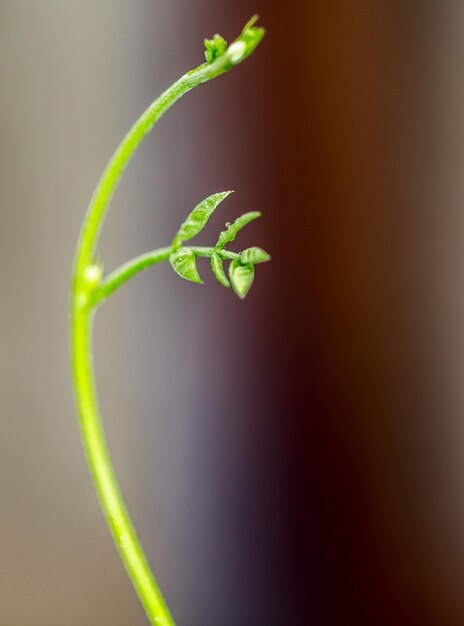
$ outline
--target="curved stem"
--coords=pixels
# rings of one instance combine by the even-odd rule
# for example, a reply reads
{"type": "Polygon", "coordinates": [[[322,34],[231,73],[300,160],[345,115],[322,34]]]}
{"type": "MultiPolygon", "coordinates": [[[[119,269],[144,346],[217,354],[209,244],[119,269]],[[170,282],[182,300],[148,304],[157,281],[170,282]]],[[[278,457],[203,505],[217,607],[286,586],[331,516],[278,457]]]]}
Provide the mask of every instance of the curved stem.
{"type": "Polygon", "coordinates": [[[184,94],[193,88],[227,71],[251,54],[263,36],[264,30],[254,27],[255,17],[247,25],[238,39],[224,52],[214,59],[219,48],[214,48],[218,41],[208,42],[210,61],[185,74],[152,103],[131,128],[113,155],[101,178],[88,208],[77,244],[70,300],[72,369],[76,400],[83,442],[92,476],[103,512],[117,548],[131,580],[152,626],[174,626],[174,621],[164,600],[140,544],[126,508],[112,466],[101,421],[96,393],[92,357],[92,327],[94,310],[100,293],[100,300],[110,294],[121,284],[145,267],[168,258],[171,249],[167,248],[142,256],[143,260],[123,266],[99,292],[101,270],[95,260],[96,247],[107,208],[124,170],[142,141],[162,115],[184,94]]]}
{"type": "Polygon", "coordinates": [[[99,303],[107,298],[126,282],[145,269],[161,262],[167,261],[172,250],[170,246],[145,253],[127,262],[109,274],[101,284],[96,292],[93,300],[95,304],[99,303]]]}
{"type": "Polygon", "coordinates": [[[161,626],[174,626],[173,620],[146,559],[127,511],[112,467],[101,422],[95,388],[93,366],[91,357],[92,349],[92,338],[93,314],[90,307],[85,306],[78,309],[74,308],[72,318],[73,372],[82,436],[88,462],[102,508],[108,525],[118,550],[151,624],[161,626]]]}
{"type": "Polygon", "coordinates": [[[126,167],[142,141],[165,112],[187,92],[229,70],[234,64],[227,53],[210,64],[204,64],[188,72],[178,80],[154,101],[139,118],[126,135],[113,155],[100,180],[93,196],[86,214],[78,243],[75,264],[75,276],[81,275],[89,264],[93,263],[96,246],[108,205],[126,167]]]}

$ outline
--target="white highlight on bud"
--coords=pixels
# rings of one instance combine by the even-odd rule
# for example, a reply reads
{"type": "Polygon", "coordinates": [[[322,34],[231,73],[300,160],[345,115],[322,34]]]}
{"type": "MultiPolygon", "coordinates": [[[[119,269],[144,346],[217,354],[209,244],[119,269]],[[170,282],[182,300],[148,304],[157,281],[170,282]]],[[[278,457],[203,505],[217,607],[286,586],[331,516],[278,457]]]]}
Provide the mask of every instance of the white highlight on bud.
{"type": "Polygon", "coordinates": [[[231,61],[235,63],[239,62],[242,58],[246,50],[246,43],[242,41],[238,41],[231,44],[228,49],[227,53],[231,61]]]}

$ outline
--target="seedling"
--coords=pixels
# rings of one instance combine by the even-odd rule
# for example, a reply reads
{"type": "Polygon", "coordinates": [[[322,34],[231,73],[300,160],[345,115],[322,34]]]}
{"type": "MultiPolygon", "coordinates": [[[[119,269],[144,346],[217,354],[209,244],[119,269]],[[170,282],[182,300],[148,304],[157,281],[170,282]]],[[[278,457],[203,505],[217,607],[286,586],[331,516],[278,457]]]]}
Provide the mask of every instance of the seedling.
{"type": "Polygon", "coordinates": [[[254,280],[254,265],[269,260],[269,255],[258,247],[249,248],[240,253],[226,249],[243,227],[259,216],[258,212],[245,213],[221,232],[215,245],[210,247],[198,247],[184,245],[204,228],[215,209],[232,192],[228,191],[211,195],[196,206],[179,228],[170,246],[152,251],[131,260],[105,277],[97,250],[100,231],[111,199],[126,166],[145,137],[164,113],[183,95],[192,89],[228,71],[252,54],[264,35],[264,30],[256,25],[256,16],[247,23],[239,37],[229,46],[219,34],[204,42],[206,62],[185,74],[152,103],[131,128],[113,155],[98,184],[86,213],[76,249],[70,299],[72,369],[77,409],[84,448],[102,510],[120,556],[152,626],[174,626],[174,621],[166,604],[138,539],[126,507],[111,463],[99,412],[92,358],[92,331],[94,314],[99,305],[131,278],[146,268],[168,260],[176,273],[186,280],[196,283],[202,283],[197,267],[197,257],[210,257],[212,272],[222,286],[229,287],[241,298],[245,298],[254,280]],[[229,262],[228,278],[223,267],[225,262],[229,262]]]}

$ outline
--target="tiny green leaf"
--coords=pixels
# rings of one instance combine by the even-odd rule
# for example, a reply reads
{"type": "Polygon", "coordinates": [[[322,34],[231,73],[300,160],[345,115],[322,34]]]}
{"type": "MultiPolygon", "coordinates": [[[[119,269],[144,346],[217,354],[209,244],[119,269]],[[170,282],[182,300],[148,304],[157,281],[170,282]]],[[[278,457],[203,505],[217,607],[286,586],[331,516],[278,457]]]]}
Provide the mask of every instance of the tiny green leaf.
{"type": "Polygon", "coordinates": [[[206,39],[204,40],[205,50],[205,57],[207,62],[210,63],[214,61],[218,57],[223,55],[227,49],[227,42],[221,35],[217,34],[210,40],[206,39]]]}
{"type": "Polygon", "coordinates": [[[220,235],[215,247],[221,249],[228,243],[234,240],[237,233],[247,224],[261,216],[261,213],[255,211],[253,212],[249,212],[244,214],[238,218],[231,224],[228,227],[225,231],[221,231],[220,235]]]}
{"type": "Polygon", "coordinates": [[[237,260],[233,260],[229,267],[229,276],[232,287],[235,293],[242,299],[246,296],[254,280],[254,267],[250,264],[242,264],[237,260]]]}
{"type": "Polygon", "coordinates": [[[223,268],[223,261],[216,252],[213,252],[211,259],[211,267],[214,275],[221,285],[225,287],[230,287],[229,281],[227,278],[223,268]]]}
{"type": "Polygon", "coordinates": [[[202,284],[202,281],[197,271],[195,254],[189,248],[180,248],[171,254],[170,261],[172,267],[178,275],[187,280],[198,284],[202,284]]]}
{"type": "Polygon", "coordinates": [[[206,225],[210,217],[216,208],[232,191],[226,191],[211,195],[197,205],[182,224],[173,240],[173,246],[175,249],[181,246],[184,242],[189,240],[196,236],[206,225]]]}
{"type": "Polygon", "coordinates": [[[271,259],[270,255],[262,249],[258,247],[252,247],[245,250],[241,253],[241,262],[244,264],[256,264],[265,262],[271,259]]]}

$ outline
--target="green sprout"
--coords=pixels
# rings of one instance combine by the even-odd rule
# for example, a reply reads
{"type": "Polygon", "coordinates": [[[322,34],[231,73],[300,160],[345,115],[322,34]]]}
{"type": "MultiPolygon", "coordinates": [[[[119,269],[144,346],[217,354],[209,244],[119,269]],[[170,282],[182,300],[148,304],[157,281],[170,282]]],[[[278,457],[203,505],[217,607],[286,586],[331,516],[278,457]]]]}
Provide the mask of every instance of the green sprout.
{"type": "Polygon", "coordinates": [[[226,245],[234,240],[238,232],[247,224],[260,216],[258,212],[245,213],[220,233],[217,243],[211,247],[184,246],[203,229],[215,209],[232,192],[228,191],[211,195],[197,205],[181,225],[170,246],[145,253],[126,263],[105,277],[97,251],[100,231],[112,197],[127,165],[143,140],[163,114],[188,91],[226,72],[252,54],[264,35],[264,29],[256,26],[256,16],[247,23],[239,37],[229,46],[219,34],[204,42],[206,62],[185,74],[155,100],[133,125],[114,153],[100,179],[85,216],[75,253],[70,302],[70,323],[72,368],[75,396],[83,444],[99,501],[114,541],[129,576],[152,626],[174,626],[174,622],[141,546],[126,507],[112,466],[99,411],[92,357],[92,334],[94,314],[99,305],[121,286],[147,267],[163,262],[169,261],[175,272],[185,279],[195,283],[202,283],[196,264],[198,256],[210,258],[212,272],[222,286],[229,287],[242,299],[247,295],[254,278],[254,266],[270,259],[269,255],[260,248],[252,247],[240,253],[226,250],[226,245]],[[223,265],[225,261],[230,263],[227,278],[223,265]]]}

